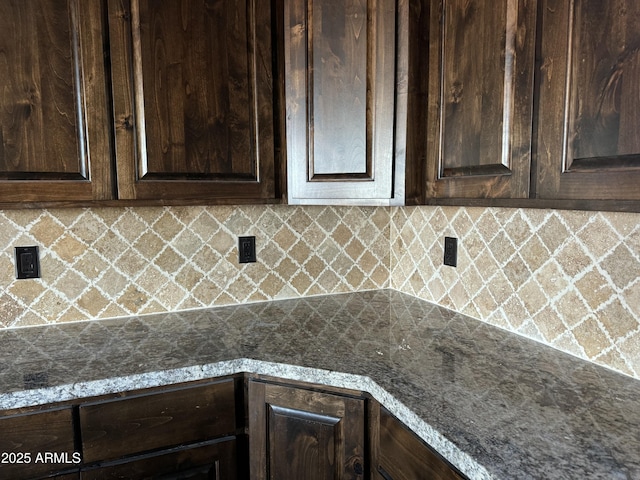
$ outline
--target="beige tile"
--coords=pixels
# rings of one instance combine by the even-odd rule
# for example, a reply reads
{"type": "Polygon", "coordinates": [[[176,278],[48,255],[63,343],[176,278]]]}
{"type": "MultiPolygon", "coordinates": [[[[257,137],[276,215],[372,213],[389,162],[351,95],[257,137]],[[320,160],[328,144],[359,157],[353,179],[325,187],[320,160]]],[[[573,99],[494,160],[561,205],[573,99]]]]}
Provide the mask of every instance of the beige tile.
{"type": "Polygon", "coordinates": [[[548,306],[534,316],[533,320],[536,325],[548,343],[551,343],[563,334],[567,329],[557,313],[549,306],[548,306]]]}
{"type": "Polygon", "coordinates": [[[365,252],[365,248],[361,241],[357,238],[353,238],[345,247],[345,251],[349,256],[352,260],[356,260],[365,252]]]}
{"type": "MultiPolygon", "coordinates": [[[[36,298],[40,296],[46,289],[42,282],[34,279],[24,279],[22,280],[14,281],[7,290],[9,292],[16,298],[28,305],[34,302],[36,298]]],[[[4,302],[11,297],[3,296],[4,302]]]]}
{"type": "Polygon", "coordinates": [[[570,328],[572,328],[583,320],[591,313],[582,296],[573,288],[571,288],[560,297],[554,304],[555,307],[562,317],[566,325],[570,328]]]}
{"type": "Polygon", "coordinates": [[[592,221],[585,226],[577,235],[581,242],[594,258],[598,259],[607,254],[613,246],[618,245],[619,239],[617,233],[605,221],[601,215],[598,214],[593,217],[592,221]]]}
{"type": "Polygon", "coordinates": [[[65,228],[48,215],[43,215],[29,230],[39,244],[51,245],[65,233],[65,228]]]}
{"type": "Polygon", "coordinates": [[[162,250],[165,246],[165,243],[161,237],[152,231],[148,231],[143,233],[134,244],[134,248],[139,252],[147,262],[152,261],[162,250]]]}
{"type": "Polygon", "coordinates": [[[550,256],[548,251],[538,236],[534,234],[519,250],[519,254],[527,266],[532,272],[535,271],[548,261],[550,256]]]}
{"type": "Polygon", "coordinates": [[[312,286],[313,282],[312,278],[308,274],[304,272],[298,272],[291,281],[290,285],[297,291],[299,295],[302,295],[312,286]]]}
{"type": "Polygon", "coordinates": [[[610,343],[606,336],[596,321],[591,317],[573,329],[572,331],[577,341],[584,350],[588,358],[591,359],[596,356],[605,349],[610,346],[610,343]]]}
{"type": "Polygon", "coordinates": [[[65,235],[56,242],[52,249],[62,260],[68,263],[74,263],[77,258],[78,258],[85,252],[86,246],[75,238],[65,235]]]}
{"type": "Polygon", "coordinates": [[[607,304],[598,314],[598,318],[605,328],[607,332],[614,342],[618,342],[630,333],[640,329],[640,323],[627,308],[623,306],[619,299],[614,299],[611,303],[607,304]]]}
{"type": "Polygon", "coordinates": [[[550,299],[557,296],[566,289],[569,284],[563,273],[557,264],[554,260],[549,262],[537,271],[534,277],[542,289],[546,297],[550,299]]]}
{"type": "Polygon", "coordinates": [[[146,294],[131,284],[117,300],[118,304],[127,312],[134,314],[140,312],[145,305],[149,300],[146,294]]]}
{"type": "Polygon", "coordinates": [[[538,312],[547,304],[548,300],[544,292],[539,285],[534,279],[530,279],[521,287],[517,293],[522,299],[525,306],[531,317],[532,317],[538,312]]]}
{"type": "Polygon", "coordinates": [[[18,320],[23,314],[26,308],[9,295],[5,293],[6,294],[0,294],[0,327],[7,328],[13,326],[16,320],[18,320]]]}
{"type": "Polygon", "coordinates": [[[173,240],[183,228],[183,225],[167,210],[166,210],[153,226],[154,231],[166,241],[169,242],[173,240]]]}
{"type": "Polygon", "coordinates": [[[96,318],[100,313],[104,309],[109,305],[109,301],[99,290],[94,287],[91,287],[84,292],[78,299],[77,303],[80,308],[88,313],[89,318],[96,318]]]}
{"type": "Polygon", "coordinates": [[[588,268],[593,265],[592,261],[586,249],[575,238],[571,238],[560,249],[555,259],[569,277],[574,277],[588,268]]]}
{"type": "Polygon", "coordinates": [[[569,230],[567,229],[559,218],[557,213],[555,211],[539,229],[537,233],[539,237],[550,253],[554,255],[559,247],[570,237],[569,230]]]}
{"type": "Polygon", "coordinates": [[[80,296],[89,286],[89,282],[72,270],[69,270],[61,277],[58,280],[54,285],[57,291],[63,294],[70,302],[74,302],[76,298],[80,296]]]}
{"type": "Polygon", "coordinates": [[[586,273],[584,276],[575,282],[576,287],[589,306],[593,311],[597,310],[602,304],[608,301],[615,293],[609,284],[607,280],[598,270],[594,268],[586,273]]]}
{"type": "Polygon", "coordinates": [[[622,290],[633,281],[637,280],[640,276],[640,263],[632,253],[628,247],[624,245],[620,245],[605,257],[601,263],[603,270],[606,271],[616,287],[622,290]]]}
{"type": "Polygon", "coordinates": [[[112,226],[112,230],[122,237],[129,244],[133,242],[147,230],[147,224],[144,222],[135,214],[133,210],[128,210],[124,212],[112,226]]]}
{"type": "Polygon", "coordinates": [[[365,274],[356,266],[352,266],[348,272],[344,277],[347,283],[353,290],[357,290],[365,279],[365,274]]]}
{"type": "Polygon", "coordinates": [[[274,238],[275,243],[286,252],[297,242],[297,238],[293,231],[286,225],[283,225],[278,231],[274,238]]]}

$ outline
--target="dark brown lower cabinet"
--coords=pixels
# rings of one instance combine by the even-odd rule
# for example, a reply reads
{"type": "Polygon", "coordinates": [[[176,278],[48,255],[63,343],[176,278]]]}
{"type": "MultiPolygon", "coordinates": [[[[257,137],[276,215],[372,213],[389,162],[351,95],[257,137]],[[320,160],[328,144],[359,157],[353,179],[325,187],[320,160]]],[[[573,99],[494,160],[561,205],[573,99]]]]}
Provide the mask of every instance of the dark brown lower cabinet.
{"type": "Polygon", "coordinates": [[[140,479],[172,480],[232,480],[249,478],[255,480],[323,479],[373,480],[460,480],[466,478],[371,397],[362,392],[296,382],[247,374],[235,376],[77,401],[0,413],[0,452],[7,455],[6,462],[0,462],[0,479],[38,480],[49,479],[65,480],[140,479]],[[22,464],[17,456],[22,453],[22,464]]]}
{"type": "Polygon", "coordinates": [[[419,479],[440,480],[461,480],[467,478],[459,472],[417,436],[385,409],[380,408],[378,460],[373,476],[378,480],[415,480],[419,479]]]}
{"type": "Polygon", "coordinates": [[[185,387],[149,394],[133,395],[123,399],[112,399],[81,404],[79,408],[80,429],[82,433],[83,462],[88,463],[116,460],[124,456],[201,442],[234,434],[236,427],[235,404],[235,388],[233,378],[205,385],[185,387]]]}
{"type": "Polygon", "coordinates": [[[130,480],[142,479],[185,480],[235,480],[237,476],[237,456],[236,441],[234,437],[214,441],[200,446],[177,449],[136,457],[122,461],[86,469],[81,472],[81,480],[125,479],[130,480]]]}
{"type": "Polygon", "coordinates": [[[250,470],[252,480],[301,479],[309,480],[322,479],[363,479],[365,470],[365,399],[250,380],[248,389],[250,470]]]}
{"type": "MultiPolygon", "coordinates": [[[[66,471],[73,470],[74,437],[72,408],[53,408],[50,409],[4,416],[0,417],[0,478],[4,480],[36,478],[52,475],[66,471]],[[50,455],[56,453],[55,459],[50,455]]],[[[68,478],[60,476],[56,478],[68,478]]]]}

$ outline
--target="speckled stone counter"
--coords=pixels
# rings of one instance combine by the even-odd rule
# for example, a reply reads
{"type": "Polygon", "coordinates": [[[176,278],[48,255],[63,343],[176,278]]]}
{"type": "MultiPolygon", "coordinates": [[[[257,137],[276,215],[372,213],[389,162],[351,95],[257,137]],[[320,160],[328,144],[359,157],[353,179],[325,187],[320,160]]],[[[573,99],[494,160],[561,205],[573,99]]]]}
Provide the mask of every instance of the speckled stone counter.
{"type": "Polygon", "coordinates": [[[640,382],[415,298],[391,290],[377,291],[289,300],[185,312],[3,331],[0,335],[0,409],[6,409],[243,372],[250,372],[367,391],[471,478],[526,479],[640,479],[640,382]]]}

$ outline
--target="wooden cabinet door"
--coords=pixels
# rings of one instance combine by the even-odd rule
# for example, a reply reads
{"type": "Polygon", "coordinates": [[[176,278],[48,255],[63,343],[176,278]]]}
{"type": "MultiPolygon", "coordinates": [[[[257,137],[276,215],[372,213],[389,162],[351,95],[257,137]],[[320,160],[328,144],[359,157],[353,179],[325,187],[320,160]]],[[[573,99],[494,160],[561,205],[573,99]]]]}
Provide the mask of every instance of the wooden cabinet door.
{"type": "Polygon", "coordinates": [[[619,0],[603,2],[596,0],[543,0],[541,9],[542,27],[540,88],[538,128],[538,149],[537,189],[539,198],[562,199],[640,200],[640,3],[634,0],[619,0]]]}
{"type": "Polygon", "coordinates": [[[246,200],[265,201],[275,198],[272,33],[272,8],[268,1],[256,0],[183,0],[167,1],[137,0],[108,0],[118,187],[118,196],[122,199],[246,200]]]}
{"type": "Polygon", "coordinates": [[[249,443],[251,476],[252,480],[304,479],[364,479],[364,430],[365,416],[363,399],[252,381],[249,384],[249,443]]]}
{"type": "Polygon", "coordinates": [[[0,203],[15,203],[61,201],[82,201],[111,198],[111,156],[103,46],[104,42],[103,17],[100,2],[75,0],[28,0],[18,1],[0,0],[0,152],[0,203]]]}
{"type": "Polygon", "coordinates": [[[409,105],[416,123],[409,120],[409,130],[421,129],[426,121],[426,129],[412,132],[414,145],[427,157],[427,198],[524,198],[528,197],[532,142],[531,125],[532,119],[535,52],[536,3],[528,0],[500,0],[493,2],[474,0],[433,0],[415,12],[430,19],[413,39],[410,69],[429,69],[421,78],[428,79],[428,84],[416,85],[417,89],[427,93],[420,97],[425,104],[409,105]],[[422,111],[428,112],[425,120],[422,111]]]}
{"type": "Polygon", "coordinates": [[[379,440],[378,463],[376,475],[379,480],[412,480],[419,479],[442,480],[462,480],[466,478],[427,445],[386,410],[381,408],[379,428],[379,440]]]}
{"type": "Polygon", "coordinates": [[[284,0],[284,25],[286,124],[288,198],[290,204],[358,203],[363,204],[389,204],[394,195],[394,141],[395,49],[396,6],[394,0],[284,0]]]}

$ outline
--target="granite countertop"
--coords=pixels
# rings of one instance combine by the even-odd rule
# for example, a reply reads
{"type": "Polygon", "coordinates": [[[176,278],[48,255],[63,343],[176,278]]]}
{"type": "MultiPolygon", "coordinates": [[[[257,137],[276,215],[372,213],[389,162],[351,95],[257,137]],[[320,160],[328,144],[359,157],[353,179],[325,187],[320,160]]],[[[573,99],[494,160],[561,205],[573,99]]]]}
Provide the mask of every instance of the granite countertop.
{"type": "Polygon", "coordinates": [[[242,372],[258,373],[367,391],[471,478],[526,479],[625,479],[640,478],[640,385],[638,381],[418,299],[390,290],[295,299],[174,313],[0,331],[0,409],[7,409],[242,372]]]}

